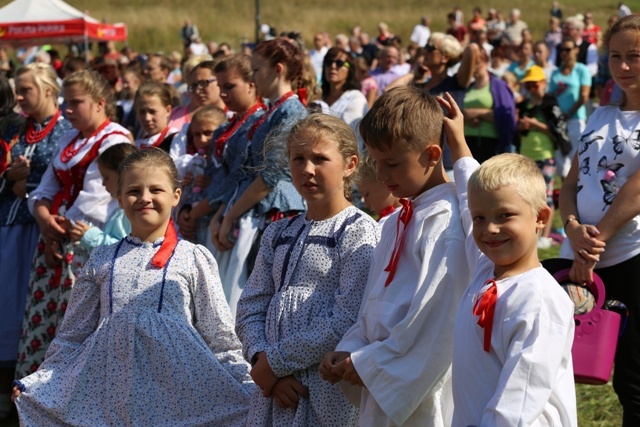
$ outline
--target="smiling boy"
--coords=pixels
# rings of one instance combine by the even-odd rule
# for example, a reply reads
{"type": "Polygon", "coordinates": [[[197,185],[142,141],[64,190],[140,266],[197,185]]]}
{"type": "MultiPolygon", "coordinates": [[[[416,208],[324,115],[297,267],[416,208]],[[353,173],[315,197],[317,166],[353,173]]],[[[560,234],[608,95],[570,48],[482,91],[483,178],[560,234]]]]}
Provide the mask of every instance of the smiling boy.
{"type": "Polygon", "coordinates": [[[463,135],[462,114],[451,97],[441,101],[451,113],[445,121],[445,129],[454,160],[454,169],[462,219],[467,236],[467,258],[472,275],[471,283],[460,303],[455,322],[453,368],[454,426],[527,426],[538,425],[577,426],[576,402],[571,354],[574,332],[573,303],[551,275],[541,266],[537,253],[537,239],[550,217],[550,209],[547,205],[545,181],[534,161],[518,154],[504,154],[492,157],[480,166],[471,156],[463,135]]]}

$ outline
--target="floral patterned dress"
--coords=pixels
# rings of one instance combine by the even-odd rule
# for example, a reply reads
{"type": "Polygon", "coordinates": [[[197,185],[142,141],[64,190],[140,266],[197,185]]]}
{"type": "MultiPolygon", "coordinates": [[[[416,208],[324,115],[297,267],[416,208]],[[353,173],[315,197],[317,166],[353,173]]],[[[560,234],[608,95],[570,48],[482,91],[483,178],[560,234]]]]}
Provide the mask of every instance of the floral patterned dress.
{"type": "Polygon", "coordinates": [[[222,291],[214,259],[205,248],[180,240],[164,267],[156,267],[151,262],[162,241],[144,242],[132,237],[127,237],[118,243],[96,248],[80,274],[60,330],[39,370],[17,382],[24,392],[15,400],[22,425],[57,426],[77,425],[98,426],[245,426],[250,394],[255,387],[249,375],[249,366],[242,358],[240,343],[233,330],[233,321],[222,291]]]}
{"type": "Polygon", "coordinates": [[[256,353],[265,352],[270,366],[276,376],[280,378],[292,375],[309,390],[309,398],[301,399],[296,409],[282,409],[275,404],[273,398],[265,398],[259,389],[254,390],[248,422],[249,426],[306,426],[343,427],[356,425],[357,409],[349,403],[338,386],[323,380],[318,371],[320,361],[326,352],[334,350],[344,333],[355,323],[365,287],[373,250],[378,241],[378,229],[375,221],[352,205],[331,218],[321,221],[306,220],[304,214],[275,222],[265,230],[255,267],[238,303],[236,332],[242,342],[245,359],[251,360],[256,353]]]}

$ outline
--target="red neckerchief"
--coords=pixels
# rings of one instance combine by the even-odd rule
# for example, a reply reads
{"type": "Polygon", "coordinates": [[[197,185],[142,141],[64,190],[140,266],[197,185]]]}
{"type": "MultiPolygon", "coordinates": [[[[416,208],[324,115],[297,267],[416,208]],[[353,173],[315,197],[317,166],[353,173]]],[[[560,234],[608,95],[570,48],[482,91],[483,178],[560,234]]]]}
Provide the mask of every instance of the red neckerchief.
{"type": "Polygon", "coordinates": [[[479,299],[474,303],[473,312],[474,316],[480,316],[477,324],[482,328],[484,328],[484,352],[490,352],[491,338],[496,301],[497,301],[497,286],[496,282],[493,278],[486,281],[485,285],[491,284],[479,299]]]}
{"type": "Polygon", "coordinates": [[[395,212],[396,207],[392,205],[388,206],[381,211],[379,215],[379,220],[390,215],[394,212],[395,212]]]}
{"type": "Polygon", "coordinates": [[[167,135],[168,132],[170,128],[167,125],[162,131],[156,141],[150,144],[146,144],[142,143],[140,148],[144,148],[157,147],[161,144],[167,135]]]}
{"type": "Polygon", "coordinates": [[[77,149],[73,147],[82,134],[83,133],[79,131],[75,138],[65,147],[60,156],[60,158],[63,163],[67,163],[69,161],[74,157],[86,146],[89,141],[107,126],[110,124],[110,120],[108,119],[98,127],[95,131],[91,133],[77,149]]]}
{"type": "Polygon", "coordinates": [[[178,241],[178,235],[176,230],[172,219],[170,217],[169,223],[165,232],[164,239],[159,249],[154,256],[151,261],[152,265],[157,268],[163,268],[171,257],[177,245],[178,241]]]}
{"type": "Polygon", "coordinates": [[[214,147],[215,145],[214,152],[216,157],[222,158],[224,152],[224,148],[227,142],[240,127],[241,125],[245,123],[248,118],[260,109],[266,109],[265,105],[259,102],[254,105],[238,120],[238,115],[235,115],[224,132],[215,140],[214,147]]]}
{"type": "Polygon", "coordinates": [[[285,94],[279,98],[263,116],[254,123],[249,131],[248,135],[248,139],[251,140],[256,131],[267,119],[278,107],[291,97],[295,95],[294,91],[290,91],[285,94]]]}
{"type": "Polygon", "coordinates": [[[390,261],[384,271],[388,272],[389,274],[385,282],[385,287],[390,284],[394,277],[402,250],[404,245],[405,233],[408,224],[411,219],[413,212],[410,200],[405,199],[401,199],[398,201],[402,204],[402,208],[398,217],[396,228],[396,237],[393,250],[390,261]],[[403,224],[402,230],[400,230],[400,225],[403,224]]]}
{"type": "Polygon", "coordinates": [[[25,140],[27,144],[34,144],[39,142],[42,140],[52,131],[56,124],[61,113],[58,109],[49,122],[46,127],[45,127],[39,131],[35,131],[35,120],[31,117],[29,117],[25,136],[25,140]]]}

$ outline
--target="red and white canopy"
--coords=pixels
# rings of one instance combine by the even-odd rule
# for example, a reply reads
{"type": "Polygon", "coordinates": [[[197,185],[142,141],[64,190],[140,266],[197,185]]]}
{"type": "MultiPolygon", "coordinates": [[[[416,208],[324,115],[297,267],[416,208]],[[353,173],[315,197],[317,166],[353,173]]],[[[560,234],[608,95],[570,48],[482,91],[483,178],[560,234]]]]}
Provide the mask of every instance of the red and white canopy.
{"type": "Polygon", "coordinates": [[[16,0],[0,9],[0,44],[4,42],[14,45],[27,45],[60,43],[81,42],[85,40],[112,41],[125,41],[127,37],[126,24],[104,24],[76,9],[61,0],[16,0]]]}

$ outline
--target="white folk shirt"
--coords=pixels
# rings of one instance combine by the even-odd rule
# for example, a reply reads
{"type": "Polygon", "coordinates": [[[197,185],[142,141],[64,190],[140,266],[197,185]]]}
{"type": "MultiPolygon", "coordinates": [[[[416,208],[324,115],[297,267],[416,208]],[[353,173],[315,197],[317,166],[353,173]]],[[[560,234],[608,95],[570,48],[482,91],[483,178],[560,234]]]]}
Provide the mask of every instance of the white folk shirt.
{"type": "Polygon", "coordinates": [[[383,270],[388,265],[394,246],[398,213],[393,214],[384,225],[380,242],[375,249],[364,296],[357,323],[347,332],[336,350],[351,352],[351,358],[366,388],[354,387],[343,381],[339,383],[351,401],[360,407],[359,424],[363,426],[450,426],[453,407],[450,384],[453,343],[453,324],[455,310],[469,278],[464,249],[464,234],[459,218],[458,204],[454,184],[446,183],[431,189],[412,200],[413,215],[406,230],[406,237],[394,279],[385,287],[388,273],[383,270]]]}
{"type": "MultiPolygon", "coordinates": [[[[58,143],[58,147],[38,187],[30,193],[28,202],[30,211],[33,213],[35,202],[42,199],[53,200],[61,187],[53,169],[54,167],[59,170],[69,170],[78,164],[88,153],[92,148],[95,142],[99,141],[106,133],[121,132],[109,136],[104,139],[100,147],[98,156],[113,145],[132,142],[128,139],[129,131],[118,124],[112,122],[94,136],[93,140],[85,144],[86,139],[80,137],[76,142],[76,147],[86,144],[66,163],[61,161],[61,153],[65,148],[78,134],[78,130],[72,129],[63,134],[58,143]]],[[[99,171],[96,158],[90,163],[83,181],[83,187],[73,204],[65,213],[65,217],[77,221],[82,221],[100,227],[104,224],[109,213],[108,208],[109,203],[112,199],[102,183],[102,177],[99,171]]]]}
{"type": "Polygon", "coordinates": [[[464,295],[457,312],[454,339],[453,382],[454,411],[453,426],[559,426],[568,427],[577,426],[577,414],[571,350],[574,334],[573,305],[567,295],[548,272],[541,266],[512,277],[497,281],[497,297],[489,352],[484,352],[484,329],[477,325],[478,316],[473,315],[474,302],[483,294],[486,281],[494,276],[492,262],[479,251],[471,234],[472,222],[467,203],[467,181],[472,172],[478,167],[478,163],[469,157],[458,161],[454,166],[463,224],[467,233],[467,258],[474,274],[470,286],[464,295]]]}

